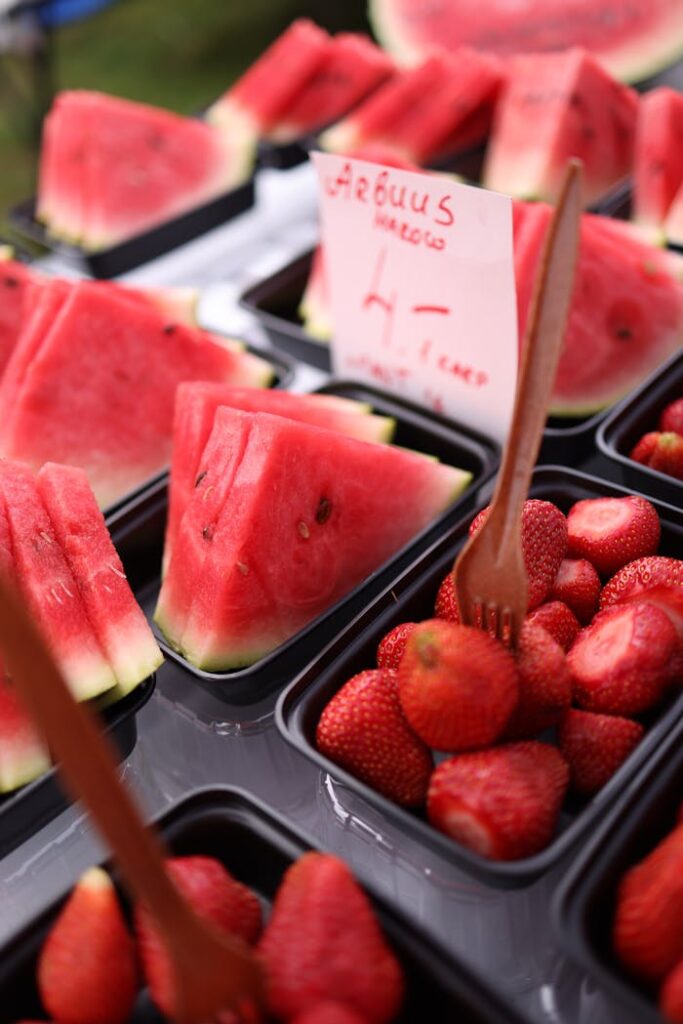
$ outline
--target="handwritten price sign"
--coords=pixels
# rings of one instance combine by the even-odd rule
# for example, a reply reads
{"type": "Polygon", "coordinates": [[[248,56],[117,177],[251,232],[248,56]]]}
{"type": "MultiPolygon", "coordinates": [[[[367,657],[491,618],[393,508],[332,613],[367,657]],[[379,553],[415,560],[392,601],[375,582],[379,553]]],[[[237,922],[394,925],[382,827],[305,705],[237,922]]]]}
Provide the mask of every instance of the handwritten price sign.
{"type": "Polygon", "coordinates": [[[408,172],[339,156],[317,153],[314,157],[320,179],[323,246],[335,328],[333,362],[335,373],[368,381],[464,422],[503,443],[507,433],[513,405],[517,371],[517,325],[512,242],[512,209],[509,197],[458,184],[443,176],[408,172]]]}

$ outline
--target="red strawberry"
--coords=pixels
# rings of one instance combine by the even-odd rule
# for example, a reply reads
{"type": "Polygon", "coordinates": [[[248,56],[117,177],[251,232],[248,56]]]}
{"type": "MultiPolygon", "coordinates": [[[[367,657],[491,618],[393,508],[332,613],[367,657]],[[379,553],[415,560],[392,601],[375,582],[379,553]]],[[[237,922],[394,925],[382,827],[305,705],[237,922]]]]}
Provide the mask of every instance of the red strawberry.
{"type": "Polygon", "coordinates": [[[418,624],[409,639],[399,670],[399,694],[401,705],[410,725],[425,743],[439,750],[452,751],[468,749],[491,744],[500,736],[517,702],[519,689],[518,676],[513,657],[503,645],[483,631],[475,628],[434,619],[418,624]]]}
{"type": "Polygon", "coordinates": [[[444,578],[437,594],[434,611],[437,618],[456,623],[460,622],[456,597],[453,573],[451,572],[444,578]]]}
{"type": "Polygon", "coordinates": [[[671,1024],[683,1024],[683,957],[678,964],[667,977],[660,994],[659,1006],[662,1013],[671,1024]]]}
{"type": "Polygon", "coordinates": [[[399,699],[397,671],[388,669],[362,671],[346,683],[329,702],[323,711],[316,731],[316,743],[319,751],[389,798],[406,807],[424,803],[433,763],[431,751],[412,731],[403,713],[399,699]]]}
{"type": "Polygon", "coordinates": [[[659,544],[661,528],[657,512],[653,505],[643,497],[632,495],[619,498],[609,497],[583,500],[576,503],[567,516],[568,534],[568,553],[570,557],[588,559],[603,576],[609,576],[632,560],[656,553],[659,544]]]}
{"type": "Polygon", "coordinates": [[[629,719],[617,716],[596,714],[570,708],[565,715],[560,726],[558,736],[560,749],[569,764],[571,786],[575,791],[586,794],[595,793],[610,779],[640,741],[645,731],[642,725],[629,719]]]}
{"type": "Polygon", "coordinates": [[[414,628],[416,623],[409,622],[397,625],[380,642],[377,653],[377,668],[397,669],[404,652],[406,643],[414,628]]]}
{"type": "Polygon", "coordinates": [[[648,467],[683,481],[683,436],[677,433],[668,432],[660,434],[648,460],[648,467]]]}
{"type": "Polygon", "coordinates": [[[367,1024],[367,1018],[358,1014],[356,1010],[341,1002],[330,1000],[325,1000],[308,1008],[291,1020],[291,1024],[367,1024]]]}
{"type": "Polygon", "coordinates": [[[372,1024],[383,1024],[392,1020],[399,1011],[403,997],[402,969],[385,941],[368,899],[345,864],[333,855],[313,852],[305,855],[287,870],[274,901],[272,913],[259,945],[267,970],[269,1007],[274,1014],[288,1020],[326,1000],[342,1001],[372,1024]]]}
{"type": "Polygon", "coordinates": [[[665,432],[673,432],[679,434],[683,434],[683,398],[680,398],[667,405],[660,416],[659,425],[660,431],[665,432]]]}
{"type": "Polygon", "coordinates": [[[106,872],[99,868],[92,868],[84,874],[72,892],[50,932],[40,954],[37,971],[38,988],[44,1007],[55,1020],[75,1024],[124,1024],[131,1015],[138,987],[134,945],[125,923],[114,886],[106,872]]]}
{"type": "Polygon", "coordinates": [[[660,435],[660,431],[646,433],[637,443],[630,452],[630,458],[637,462],[645,465],[649,465],[649,461],[657,445],[660,435]]]}
{"type": "Polygon", "coordinates": [[[574,614],[580,624],[585,625],[589,623],[597,611],[601,588],[600,578],[594,566],[586,559],[563,559],[555,579],[550,596],[551,600],[558,600],[564,602],[574,614]]]}
{"type": "Polygon", "coordinates": [[[571,679],[562,648],[545,629],[525,621],[521,628],[517,653],[517,666],[519,674],[519,701],[505,730],[505,736],[512,739],[532,737],[558,723],[571,701],[571,679]]]}
{"type": "Polygon", "coordinates": [[[683,929],[680,924],[683,917],[683,826],[678,826],[641,862],[626,873],[620,884],[613,930],[613,939],[616,952],[625,965],[640,977],[652,981],[661,981],[683,958],[683,929]]]}
{"type": "Polygon", "coordinates": [[[568,782],[568,769],[560,753],[552,746],[534,741],[505,744],[493,749],[457,755],[443,762],[435,769],[430,785],[427,808],[429,820],[436,828],[484,856],[499,860],[512,860],[532,855],[546,846],[551,840],[568,782]]]}
{"type": "MultiPolygon", "coordinates": [[[[543,602],[549,594],[559,566],[565,554],[567,545],[567,521],[562,512],[551,502],[535,499],[525,501],[522,516],[522,543],[529,584],[528,597],[528,609],[531,610],[543,602]]],[[[475,517],[470,527],[470,534],[475,534],[488,514],[488,506],[475,517]]]]}
{"type": "Polygon", "coordinates": [[[632,603],[608,609],[598,614],[591,625],[581,631],[567,657],[576,702],[584,709],[602,713],[628,716],[645,710],[658,702],[671,677],[671,658],[677,648],[677,634],[666,614],[652,604],[632,603]]]}
{"type": "Polygon", "coordinates": [[[542,604],[528,615],[526,620],[533,625],[539,626],[547,631],[566,653],[571,647],[580,629],[580,624],[575,615],[564,602],[557,600],[542,604]]]}
{"type": "MultiPolygon", "coordinates": [[[[188,856],[167,859],[166,868],[170,878],[200,918],[215,925],[222,932],[236,936],[251,945],[255,942],[261,929],[261,908],[257,897],[249,888],[233,878],[222,864],[214,858],[205,856],[188,856]]],[[[146,908],[138,904],[134,912],[136,934],[143,972],[153,1001],[166,1016],[171,1016],[173,1008],[173,985],[171,964],[154,922],[146,908]]]]}

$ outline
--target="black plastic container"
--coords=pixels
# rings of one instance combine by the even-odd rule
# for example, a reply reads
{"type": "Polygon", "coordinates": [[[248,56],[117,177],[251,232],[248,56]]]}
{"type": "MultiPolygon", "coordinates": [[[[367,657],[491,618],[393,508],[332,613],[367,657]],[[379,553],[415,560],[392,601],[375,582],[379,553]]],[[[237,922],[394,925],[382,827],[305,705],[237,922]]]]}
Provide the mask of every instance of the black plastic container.
{"type": "MultiPolygon", "coordinates": [[[[323,708],[348,679],[361,670],[374,666],[378,642],[398,623],[432,618],[436,592],[468,535],[470,516],[451,528],[401,576],[393,580],[384,592],[312,661],[280,697],[276,711],[277,724],[284,738],[331,776],[384,815],[407,835],[488,884],[508,888],[529,884],[556,865],[565,854],[602,819],[605,810],[634,777],[683,714],[683,693],[650,715],[648,731],[638,747],[601,791],[591,801],[569,798],[562,813],[557,836],[547,848],[534,856],[511,862],[491,861],[454,842],[428,824],[424,816],[404,810],[320,754],[315,747],[315,730],[323,708]]],[[[577,500],[605,495],[620,496],[630,492],[587,475],[558,467],[541,467],[534,472],[529,496],[550,500],[566,512],[577,500]]],[[[662,524],[661,553],[680,556],[683,549],[683,513],[661,504],[658,508],[662,524]]]]}
{"type": "Polygon", "coordinates": [[[206,203],[112,247],[95,252],[89,252],[78,246],[62,242],[49,235],[42,224],[35,218],[36,198],[21,202],[10,211],[10,220],[15,229],[29,239],[83,264],[95,278],[104,279],[114,278],[127,272],[197,238],[251,208],[255,201],[255,183],[253,177],[244,184],[206,203]]]}
{"type": "Polygon", "coordinates": [[[606,991],[614,994],[630,1012],[629,1018],[647,1024],[662,1024],[664,1019],[657,1010],[656,993],[643,986],[622,967],[612,950],[611,934],[619,882],[626,871],[650,853],[674,828],[683,795],[683,720],[681,720],[628,792],[615,806],[602,826],[568,873],[556,895],[553,908],[555,926],[567,954],[579,963],[606,991]]]}
{"type": "MultiPolygon", "coordinates": [[[[218,858],[238,879],[252,888],[259,896],[267,913],[285,869],[313,846],[308,839],[259,802],[237,789],[223,788],[195,792],[164,814],[157,823],[173,855],[208,855],[218,858]]],[[[419,1024],[428,1008],[430,1021],[456,1021],[460,1024],[522,1024],[521,1018],[490,988],[462,964],[452,959],[417,931],[413,922],[405,920],[366,886],[386,937],[403,965],[406,981],[406,1002],[395,1024],[419,1024]]],[[[44,939],[64,899],[57,901],[25,927],[0,952],[0,1024],[43,1015],[35,988],[35,966],[44,939]]],[[[131,1020],[136,1024],[153,1024],[162,1020],[143,995],[131,1020]]]]}
{"type": "Polygon", "coordinates": [[[659,416],[668,403],[683,397],[683,351],[679,351],[619,404],[614,409],[607,417],[597,433],[598,448],[614,467],[615,474],[625,485],[683,508],[683,481],[639,463],[629,457],[629,453],[644,434],[658,429],[659,416]]]}
{"type": "MultiPolygon", "coordinates": [[[[0,797],[0,857],[4,856],[51,820],[67,806],[68,801],[59,784],[57,770],[53,768],[47,773],[16,791],[0,797]]],[[[123,760],[131,753],[137,738],[136,715],[148,701],[154,689],[155,677],[151,676],[126,697],[101,713],[104,723],[123,760]]]]}
{"type": "Polygon", "coordinates": [[[306,162],[309,158],[309,150],[314,147],[314,140],[311,136],[286,143],[279,144],[263,139],[258,143],[257,160],[257,166],[264,169],[281,170],[289,170],[306,162]]]}
{"type": "MultiPolygon", "coordinates": [[[[319,392],[369,402],[379,414],[395,417],[397,423],[395,444],[438,456],[441,460],[473,472],[473,481],[460,499],[374,574],[279,648],[250,667],[223,673],[201,671],[168,646],[160,632],[157,637],[165,652],[214,695],[236,704],[252,703],[280,688],[302,669],[314,651],[319,649],[340,629],[347,625],[402,567],[409,565],[419,550],[424,549],[447,524],[456,522],[466,508],[474,508],[481,487],[492,477],[498,465],[498,453],[493,444],[460,427],[377,390],[348,382],[332,382],[319,392]]],[[[166,479],[160,481],[139,501],[130,503],[108,519],[108,524],[138,599],[151,621],[160,585],[160,571],[167,504],[166,479]]]]}

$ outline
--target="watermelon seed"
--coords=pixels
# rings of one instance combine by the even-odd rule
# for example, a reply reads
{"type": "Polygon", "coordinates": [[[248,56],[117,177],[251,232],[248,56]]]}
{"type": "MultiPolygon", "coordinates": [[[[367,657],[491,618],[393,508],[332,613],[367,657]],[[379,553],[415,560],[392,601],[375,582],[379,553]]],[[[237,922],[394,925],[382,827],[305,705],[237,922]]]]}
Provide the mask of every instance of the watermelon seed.
{"type": "Polygon", "coordinates": [[[209,524],[203,528],[202,533],[203,538],[208,541],[212,540],[213,536],[213,529],[209,524]]]}
{"type": "Polygon", "coordinates": [[[18,279],[13,276],[5,276],[4,280],[5,287],[14,288],[18,287],[19,283],[18,279]]]}
{"type": "Polygon", "coordinates": [[[249,574],[249,567],[245,563],[238,561],[237,566],[241,574],[245,576],[249,574]]]}
{"type": "Polygon", "coordinates": [[[201,482],[207,475],[208,471],[204,471],[198,475],[195,481],[195,488],[197,488],[201,482]]]}
{"type": "Polygon", "coordinates": [[[51,544],[52,542],[52,538],[44,531],[40,531],[40,536],[46,541],[44,542],[51,544]]]}
{"type": "Polygon", "coordinates": [[[120,570],[114,565],[108,562],[108,568],[116,575],[122,579],[127,579],[125,573],[120,570]]]}
{"type": "Polygon", "coordinates": [[[310,534],[309,528],[305,522],[301,521],[298,525],[298,531],[302,537],[302,538],[307,539],[309,538],[310,534]]]}
{"type": "Polygon", "coordinates": [[[73,594],[62,580],[60,584],[62,588],[69,598],[73,598],[73,594]]]}
{"type": "Polygon", "coordinates": [[[321,498],[318,507],[315,518],[317,523],[324,524],[330,517],[332,509],[332,503],[326,498],[321,498]]]}
{"type": "Polygon", "coordinates": [[[57,592],[55,588],[51,588],[51,591],[50,591],[54,598],[57,603],[61,605],[63,604],[62,600],[57,592]]]}
{"type": "Polygon", "coordinates": [[[163,329],[163,333],[167,335],[171,335],[175,332],[177,328],[175,324],[166,324],[163,329]]]}
{"type": "Polygon", "coordinates": [[[623,326],[617,329],[616,335],[619,340],[631,340],[633,336],[633,333],[629,327],[623,326]]]}
{"type": "Polygon", "coordinates": [[[213,488],[213,485],[209,485],[205,490],[203,494],[202,500],[206,500],[208,496],[213,488]]]}

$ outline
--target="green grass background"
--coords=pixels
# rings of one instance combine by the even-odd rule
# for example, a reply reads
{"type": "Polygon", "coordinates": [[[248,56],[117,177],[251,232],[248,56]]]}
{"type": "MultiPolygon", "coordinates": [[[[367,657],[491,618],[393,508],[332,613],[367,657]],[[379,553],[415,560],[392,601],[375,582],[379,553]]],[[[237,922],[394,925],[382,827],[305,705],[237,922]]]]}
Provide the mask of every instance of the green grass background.
{"type": "MultiPolygon", "coordinates": [[[[225,90],[235,78],[295,16],[309,16],[329,29],[366,29],[365,0],[165,0],[119,0],[90,17],[55,30],[52,41],[51,78],[56,88],[90,88],[156,104],[187,114],[195,112],[225,90]]],[[[4,214],[12,204],[29,195],[34,190],[40,99],[30,61],[22,56],[0,54],[0,225],[5,231],[4,214]]]]}

